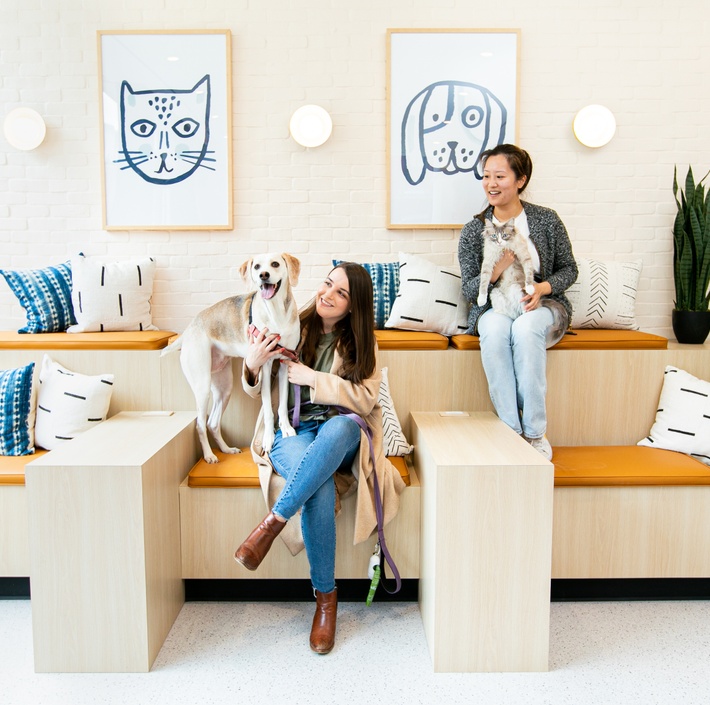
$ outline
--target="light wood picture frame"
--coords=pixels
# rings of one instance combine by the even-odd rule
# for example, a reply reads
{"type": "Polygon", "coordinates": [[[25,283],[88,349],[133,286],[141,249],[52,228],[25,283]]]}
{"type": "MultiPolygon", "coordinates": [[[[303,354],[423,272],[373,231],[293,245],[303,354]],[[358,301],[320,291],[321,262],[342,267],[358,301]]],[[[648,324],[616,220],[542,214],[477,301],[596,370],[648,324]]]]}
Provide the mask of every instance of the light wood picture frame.
{"type": "Polygon", "coordinates": [[[231,96],[231,32],[227,30],[199,30],[147,31],[98,31],[100,125],[102,165],[103,227],[107,230],[233,230],[233,186],[231,96]]]}
{"type": "Polygon", "coordinates": [[[482,187],[479,160],[481,152],[503,142],[517,142],[518,129],[520,29],[387,29],[387,135],[388,229],[457,229],[483,209],[486,201],[482,187]]]}

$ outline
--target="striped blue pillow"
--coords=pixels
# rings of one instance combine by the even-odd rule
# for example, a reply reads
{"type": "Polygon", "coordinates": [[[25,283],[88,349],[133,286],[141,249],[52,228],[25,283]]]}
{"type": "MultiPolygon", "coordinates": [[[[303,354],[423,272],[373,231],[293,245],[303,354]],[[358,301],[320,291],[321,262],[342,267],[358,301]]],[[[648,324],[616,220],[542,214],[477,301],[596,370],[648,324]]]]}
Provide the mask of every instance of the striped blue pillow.
{"type": "MultiPolygon", "coordinates": [[[[373,285],[373,289],[375,329],[384,329],[391,312],[391,308],[397,296],[399,288],[399,278],[400,266],[399,262],[391,262],[387,263],[359,263],[369,272],[373,285]]],[[[334,260],[333,267],[345,260],[334,260]]]]}
{"type": "Polygon", "coordinates": [[[22,333],[43,333],[62,332],[75,323],[71,295],[72,279],[70,262],[35,270],[18,270],[14,271],[0,270],[11,289],[25,310],[27,319],[26,326],[17,332],[22,333]]]}
{"type": "Polygon", "coordinates": [[[34,366],[34,361],[23,368],[0,370],[0,455],[11,456],[19,456],[34,453],[34,410],[32,406],[32,382],[34,366]]]}

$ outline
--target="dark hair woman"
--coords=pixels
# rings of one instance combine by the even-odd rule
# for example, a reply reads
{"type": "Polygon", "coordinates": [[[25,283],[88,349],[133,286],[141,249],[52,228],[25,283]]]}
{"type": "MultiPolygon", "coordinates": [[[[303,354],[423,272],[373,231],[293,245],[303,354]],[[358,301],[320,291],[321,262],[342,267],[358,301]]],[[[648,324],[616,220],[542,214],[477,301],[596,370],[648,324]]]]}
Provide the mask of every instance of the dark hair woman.
{"type": "MultiPolygon", "coordinates": [[[[305,545],[317,604],[310,637],[311,650],[324,654],[333,649],[336,627],[337,595],[335,581],[335,519],[340,497],[358,483],[355,535],[355,543],[366,540],[377,523],[373,501],[374,479],[369,442],[357,422],[339,413],[337,407],[344,407],[362,417],[372,433],[376,473],[382,493],[385,523],[395,516],[404,482],[382,452],[382,420],[378,397],[381,375],[377,367],[374,328],[372,283],[368,272],[358,264],[343,262],[333,269],[318,288],[314,299],[301,314],[300,362],[287,361],[289,382],[301,388],[300,419],[295,435],[287,436],[277,429],[272,449],[267,453],[262,449],[263,419],[260,414],[251,446],[272,510],[235,552],[235,559],[250,570],[256,570],[279,533],[294,554],[305,545]],[[288,521],[301,511],[301,523],[288,521]]],[[[260,370],[265,361],[278,355],[278,337],[266,330],[253,337],[243,368],[243,386],[250,396],[260,396],[260,370]]]]}

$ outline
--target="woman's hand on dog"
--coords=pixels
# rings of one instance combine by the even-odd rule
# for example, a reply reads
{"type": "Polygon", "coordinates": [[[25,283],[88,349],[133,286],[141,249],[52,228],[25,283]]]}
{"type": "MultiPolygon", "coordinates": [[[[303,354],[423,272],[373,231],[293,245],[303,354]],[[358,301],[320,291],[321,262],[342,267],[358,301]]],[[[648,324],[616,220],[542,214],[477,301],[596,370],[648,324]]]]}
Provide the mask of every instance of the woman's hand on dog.
{"type": "Polygon", "coordinates": [[[315,389],[316,379],[316,374],[314,370],[302,363],[289,360],[283,360],[280,362],[288,367],[288,382],[294,384],[301,386],[308,386],[315,389]]]}
{"type": "Polygon", "coordinates": [[[251,335],[249,339],[249,347],[247,355],[245,359],[245,365],[254,378],[258,377],[261,367],[268,361],[280,354],[280,336],[276,334],[270,334],[267,328],[264,328],[255,335],[251,335]]]}

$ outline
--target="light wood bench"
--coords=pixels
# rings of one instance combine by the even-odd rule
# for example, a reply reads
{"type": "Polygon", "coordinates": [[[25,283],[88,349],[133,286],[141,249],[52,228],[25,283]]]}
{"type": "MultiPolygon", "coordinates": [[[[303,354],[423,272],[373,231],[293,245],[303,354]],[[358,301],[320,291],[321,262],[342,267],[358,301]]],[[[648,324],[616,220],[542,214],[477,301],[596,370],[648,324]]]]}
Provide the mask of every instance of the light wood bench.
{"type": "MultiPolygon", "coordinates": [[[[163,403],[164,378],[175,374],[173,370],[166,371],[166,365],[160,355],[161,351],[176,334],[169,331],[148,331],[134,332],[23,334],[0,330],[0,369],[18,368],[34,362],[38,371],[44,353],[68,369],[88,375],[96,375],[108,372],[114,374],[115,381],[108,416],[112,416],[121,411],[148,410],[162,410],[168,408],[163,403]]],[[[27,577],[29,573],[29,548],[27,526],[27,507],[24,483],[24,466],[47,451],[41,451],[33,455],[16,457],[0,457],[0,577],[27,577]]],[[[189,404],[185,409],[192,410],[195,404],[189,404]]]]}

